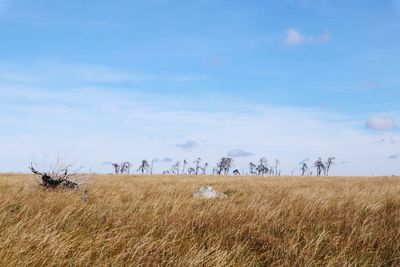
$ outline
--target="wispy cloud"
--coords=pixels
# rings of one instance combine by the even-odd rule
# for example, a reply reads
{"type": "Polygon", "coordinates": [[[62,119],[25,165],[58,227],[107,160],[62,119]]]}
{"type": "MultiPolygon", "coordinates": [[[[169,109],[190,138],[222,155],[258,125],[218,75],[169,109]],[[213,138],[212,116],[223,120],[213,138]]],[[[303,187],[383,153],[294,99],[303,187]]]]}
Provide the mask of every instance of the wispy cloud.
{"type": "Polygon", "coordinates": [[[399,158],[399,154],[392,154],[388,156],[387,159],[398,159],[399,158]]]}
{"type": "Polygon", "coordinates": [[[167,163],[173,162],[172,161],[172,159],[168,157],[164,157],[166,158],[163,158],[162,162],[167,163]]]}
{"type": "Polygon", "coordinates": [[[314,36],[316,35],[305,35],[303,34],[299,31],[293,28],[289,28],[286,32],[284,40],[284,44],[288,46],[294,46],[306,44],[311,44],[326,43],[331,41],[331,35],[329,32],[325,32],[320,35],[314,36]]]}
{"type": "Polygon", "coordinates": [[[395,128],[396,126],[395,121],[392,117],[384,115],[374,115],[370,117],[369,117],[366,122],[366,128],[374,130],[384,131],[387,130],[391,130],[395,128]]]}
{"type": "Polygon", "coordinates": [[[308,158],[307,158],[303,159],[303,160],[298,163],[301,164],[301,165],[310,161],[310,159],[308,158]]]}
{"type": "Polygon", "coordinates": [[[379,144],[396,144],[397,142],[396,140],[391,137],[387,138],[383,138],[377,139],[372,141],[372,143],[379,144]]]}
{"type": "Polygon", "coordinates": [[[229,151],[227,155],[229,156],[227,157],[248,157],[254,155],[254,154],[244,150],[240,149],[236,149],[229,151]]]}
{"type": "MultiPolygon", "coordinates": [[[[85,159],[85,166],[92,166],[94,171],[109,171],[109,166],[100,165],[107,159],[128,160],[136,163],[144,159],[151,159],[167,154],[177,160],[187,158],[187,152],[196,147],[192,157],[201,157],[213,164],[233,147],[244,147],[256,155],[263,155],[281,159],[283,172],[289,173],[306,154],[311,158],[334,156],[338,158],[352,158],[351,163],[333,169],[332,174],[370,174],[370,169],[365,169],[365,161],[377,163],[372,165],[375,173],[394,172],[394,167],[385,159],[397,146],[377,146],[371,143],[372,139],[389,138],[379,132],[372,134],[361,127],[364,122],[350,119],[338,113],[332,113],[316,108],[302,108],[286,106],[259,105],[229,96],[203,93],[202,98],[193,98],[190,94],[180,98],[175,94],[149,93],[124,88],[85,86],[71,88],[48,86],[44,89],[40,85],[4,85],[0,85],[0,144],[4,152],[0,157],[0,171],[26,170],[26,162],[56,151],[65,151],[72,155],[85,159]],[[177,144],[177,133],[191,138],[177,144]],[[211,112],[203,107],[213,106],[214,100],[224,98],[225,102],[217,101],[211,112]],[[202,145],[198,145],[197,140],[205,140],[202,145]]],[[[249,161],[257,160],[249,157],[237,157],[235,163],[237,168],[247,168],[249,161]]],[[[391,135],[394,141],[400,137],[394,131],[391,135]]]]}
{"type": "Polygon", "coordinates": [[[78,82],[99,83],[115,84],[116,83],[139,83],[155,81],[158,82],[188,82],[207,79],[207,75],[188,73],[148,73],[136,72],[131,70],[101,65],[80,63],[67,64],[57,63],[39,63],[24,67],[4,64],[0,66],[0,81],[7,82],[33,83],[55,81],[59,82],[68,81],[78,82]]]}
{"type": "Polygon", "coordinates": [[[176,147],[180,148],[184,150],[190,151],[191,150],[198,145],[197,142],[196,142],[192,140],[187,140],[186,142],[177,144],[176,147]]]}

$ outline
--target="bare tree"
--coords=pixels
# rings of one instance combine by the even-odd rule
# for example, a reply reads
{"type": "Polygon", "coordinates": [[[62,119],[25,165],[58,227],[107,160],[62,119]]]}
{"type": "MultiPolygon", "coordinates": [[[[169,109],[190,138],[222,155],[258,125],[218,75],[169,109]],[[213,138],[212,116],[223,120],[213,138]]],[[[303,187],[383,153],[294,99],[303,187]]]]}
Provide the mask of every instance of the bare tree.
{"type": "Polygon", "coordinates": [[[268,162],[266,158],[264,157],[259,160],[259,164],[256,168],[256,169],[258,173],[258,175],[263,175],[263,176],[267,174],[268,174],[269,171],[268,166],[268,162]]]}
{"type": "Polygon", "coordinates": [[[325,175],[328,176],[329,174],[330,167],[334,164],[335,157],[328,157],[327,161],[325,163],[325,175]]]}
{"type": "Polygon", "coordinates": [[[256,166],[257,168],[256,164],[255,164],[252,162],[250,162],[249,165],[250,174],[253,175],[257,174],[256,173],[256,166]]]}
{"type": "Polygon", "coordinates": [[[224,157],[218,162],[217,167],[217,174],[220,175],[221,175],[222,171],[224,174],[225,175],[229,174],[229,171],[232,166],[233,162],[233,159],[228,157],[224,157]]]}
{"type": "Polygon", "coordinates": [[[153,171],[154,163],[158,161],[158,159],[154,159],[151,161],[150,170],[150,174],[153,174],[153,171]]]}
{"type": "Polygon", "coordinates": [[[206,174],[207,166],[208,168],[208,163],[206,162],[202,168],[201,166],[202,174],[205,175],[206,174]]]}
{"type": "Polygon", "coordinates": [[[271,167],[269,171],[269,175],[271,176],[275,175],[275,167],[271,167]]]}
{"type": "Polygon", "coordinates": [[[130,169],[132,165],[131,163],[126,161],[127,162],[117,163],[111,163],[114,169],[114,173],[117,174],[122,174],[126,173],[128,174],[130,173],[130,169]]]}
{"type": "Polygon", "coordinates": [[[266,157],[264,157],[259,160],[259,165],[262,165],[266,167],[268,166],[268,161],[266,157]]]}
{"type": "Polygon", "coordinates": [[[187,165],[187,161],[185,158],[183,162],[182,174],[184,174],[186,165],[187,165]]]}
{"type": "Polygon", "coordinates": [[[195,169],[192,167],[191,166],[188,170],[188,174],[190,175],[195,174],[195,169]]]}
{"type": "Polygon", "coordinates": [[[112,165],[114,168],[114,170],[115,174],[119,174],[120,172],[121,166],[117,163],[112,163],[112,165]]]}
{"type": "Polygon", "coordinates": [[[319,157],[315,163],[314,162],[314,167],[315,167],[317,172],[317,176],[320,176],[323,170],[325,173],[325,166],[321,158],[319,157]]]}
{"type": "Polygon", "coordinates": [[[279,159],[275,159],[275,174],[277,177],[278,173],[278,165],[280,164],[280,160],[279,159]]]}
{"type": "Polygon", "coordinates": [[[303,177],[306,173],[308,169],[307,163],[305,162],[304,161],[301,168],[302,174],[303,177]]]}
{"type": "Polygon", "coordinates": [[[179,170],[180,162],[178,161],[173,165],[171,170],[172,174],[179,174],[179,170]]]}
{"type": "Polygon", "coordinates": [[[256,169],[258,174],[258,175],[262,175],[263,176],[267,174],[268,174],[268,170],[269,170],[266,166],[259,164],[261,165],[258,165],[256,169]]]}
{"type": "Polygon", "coordinates": [[[200,162],[201,164],[201,158],[198,158],[194,161],[195,165],[195,172],[196,176],[198,174],[200,169],[201,169],[200,162]]]}
{"type": "Polygon", "coordinates": [[[121,162],[120,173],[122,174],[126,173],[128,174],[130,173],[130,169],[132,165],[130,162],[123,162],[122,164],[121,162]]]}
{"type": "Polygon", "coordinates": [[[233,158],[226,158],[225,169],[224,167],[225,174],[229,174],[229,171],[233,164],[233,158]]]}
{"type": "Polygon", "coordinates": [[[40,179],[39,184],[47,188],[53,188],[62,187],[70,189],[77,189],[79,186],[79,184],[71,179],[72,178],[77,176],[78,170],[70,172],[71,165],[62,166],[58,166],[59,164],[55,167],[51,167],[51,170],[47,172],[43,172],[36,170],[36,169],[31,162],[31,166],[29,168],[33,174],[40,176],[41,180],[40,179]]]}
{"type": "Polygon", "coordinates": [[[141,164],[138,169],[138,171],[140,171],[143,175],[145,171],[147,173],[148,173],[150,168],[150,166],[148,162],[146,161],[148,160],[143,160],[141,164]]]}

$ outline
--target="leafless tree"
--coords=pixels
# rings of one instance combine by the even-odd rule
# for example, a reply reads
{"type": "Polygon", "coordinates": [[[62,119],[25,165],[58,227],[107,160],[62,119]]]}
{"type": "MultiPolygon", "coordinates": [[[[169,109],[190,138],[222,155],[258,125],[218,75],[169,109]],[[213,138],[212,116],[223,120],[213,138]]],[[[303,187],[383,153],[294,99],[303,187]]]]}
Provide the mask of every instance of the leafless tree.
{"type": "Polygon", "coordinates": [[[200,162],[201,164],[201,158],[198,158],[194,161],[195,165],[195,172],[196,176],[198,174],[200,169],[201,169],[200,162]]]}
{"type": "Polygon", "coordinates": [[[191,166],[188,170],[188,174],[190,175],[195,174],[195,169],[192,167],[191,166]]]}
{"type": "Polygon", "coordinates": [[[325,163],[325,175],[328,176],[329,174],[330,167],[334,164],[335,157],[328,157],[327,161],[325,163]]]}
{"type": "Polygon", "coordinates": [[[127,173],[128,174],[130,173],[130,169],[132,165],[131,163],[126,161],[127,162],[117,163],[111,163],[114,169],[114,173],[117,174],[123,174],[127,173]]]}
{"type": "Polygon", "coordinates": [[[225,169],[224,167],[225,173],[226,174],[228,174],[231,167],[232,167],[233,163],[233,159],[231,158],[226,158],[225,169]]]}
{"type": "Polygon", "coordinates": [[[314,162],[314,167],[315,167],[317,172],[317,176],[320,176],[323,170],[325,173],[325,168],[326,168],[321,158],[319,157],[315,163],[314,162]]]}
{"type": "Polygon", "coordinates": [[[173,165],[171,170],[172,174],[179,174],[179,170],[180,162],[178,161],[173,165]]]}
{"type": "Polygon", "coordinates": [[[119,174],[120,172],[121,167],[120,164],[116,163],[112,163],[112,165],[114,168],[114,170],[115,174],[119,174]]]}
{"type": "Polygon", "coordinates": [[[257,168],[256,164],[255,164],[252,162],[250,162],[249,165],[250,174],[253,175],[257,174],[256,173],[256,166],[257,168]]]}
{"type": "Polygon", "coordinates": [[[158,161],[158,159],[154,159],[151,161],[150,170],[150,174],[153,174],[153,171],[154,163],[158,161]]]}
{"type": "Polygon", "coordinates": [[[258,174],[258,175],[262,175],[263,176],[267,174],[268,174],[269,169],[266,166],[259,164],[256,169],[258,174]]]}
{"type": "Polygon", "coordinates": [[[148,162],[146,161],[148,160],[143,160],[141,164],[138,169],[138,171],[140,171],[143,175],[145,171],[147,173],[148,173],[150,168],[150,166],[148,162]]]}
{"type": "Polygon", "coordinates": [[[187,161],[185,158],[183,162],[182,174],[184,174],[186,165],[187,165],[187,161]]]}
{"type": "Polygon", "coordinates": [[[63,187],[69,189],[77,189],[79,186],[78,182],[74,181],[73,178],[77,179],[78,170],[70,171],[71,166],[69,165],[61,166],[57,163],[55,167],[51,167],[49,172],[42,172],[37,170],[33,165],[33,163],[31,163],[30,169],[32,173],[40,177],[40,181],[38,180],[39,184],[47,188],[52,188],[63,187]]]}
{"type": "Polygon", "coordinates": [[[306,173],[308,169],[307,163],[305,162],[304,161],[301,168],[302,174],[303,177],[306,173]]]}
{"type": "Polygon", "coordinates": [[[224,175],[230,174],[229,173],[229,171],[232,166],[233,162],[233,159],[228,157],[224,157],[218,162],[217,167],[217,174],[220,175],[222,174],[223,171],[224,175]]]}
{"type": "Polygon", "coordinates": [[[266,167],[268,166],[268,161],[266,157],[264,157],[259,160],[259,165],[262,165],[266,167]]]}
{"type": "Polygon", "coordinates": [[[122,164],[121,162],[120,173],[122,174],[126,173],[128,174],[130,173],[130,169],[132,165],[130,162],[123,162],[122,164]]]}
{"type": "Polygon", "coordinates": [[[280,164],[280,160],[279,159],[275,159],[275,174],[277,177],[278,173],[278,165],[280,164]]]}
{"type": "Polygon", "coordinates": [[[206,162],[202,168],[201,166],[202,174],[205,175],[206,174],[207,166],[208,168],[208,163],[206,162]]]}
{"type": "Polygon", "coordinates": [[[263,175],[263,176],[267,174],[268,174],[269,171],[268,166],[268,162],[266,158],[264,157],[259,160],[259,165],[256,167],[256,171],[258,172],[258,175],[263,175]]]}

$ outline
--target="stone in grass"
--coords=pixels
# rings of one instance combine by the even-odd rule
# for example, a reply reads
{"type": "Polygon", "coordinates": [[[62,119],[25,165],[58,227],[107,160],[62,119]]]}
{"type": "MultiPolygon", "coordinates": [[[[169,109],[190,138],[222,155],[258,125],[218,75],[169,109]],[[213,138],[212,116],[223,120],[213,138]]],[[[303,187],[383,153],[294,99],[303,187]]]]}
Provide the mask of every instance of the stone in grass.
{"type": "Polygon", "coordinates": [[[226,198],[227,196],[227,195],[221,192],[219,192],[215,190],[210,186],[201,186],[193,192],[193,197],[198,198],[214,199],[215,198],[226,198]]]}

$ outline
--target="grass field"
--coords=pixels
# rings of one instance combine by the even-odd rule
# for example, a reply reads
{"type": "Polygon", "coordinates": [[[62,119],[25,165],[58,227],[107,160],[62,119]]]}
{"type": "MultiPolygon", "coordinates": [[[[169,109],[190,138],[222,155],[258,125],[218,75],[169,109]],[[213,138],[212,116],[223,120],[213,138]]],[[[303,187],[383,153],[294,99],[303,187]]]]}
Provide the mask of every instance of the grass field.
{"type": "Polygon", "coordinates": [[[33,176],[18,174],[2,174],[0,178],[0,266],[112,266],[155,266],[159,265],[180,266],[270,266],[373,265],[400,265],[400,178],[390,177],[356,178],[322,177],[234,177],[190,176],[126,176],[100,175],[92,177],[80,191],[46,190],[38,187],[33,176]],[[200,185],[209,185],[227,194],[229,198],[209,200],[191,198],[191,193],[200,185]],[[82,189],[89,189],[89,200],[84,204],[81,199],[82,189]]]}

